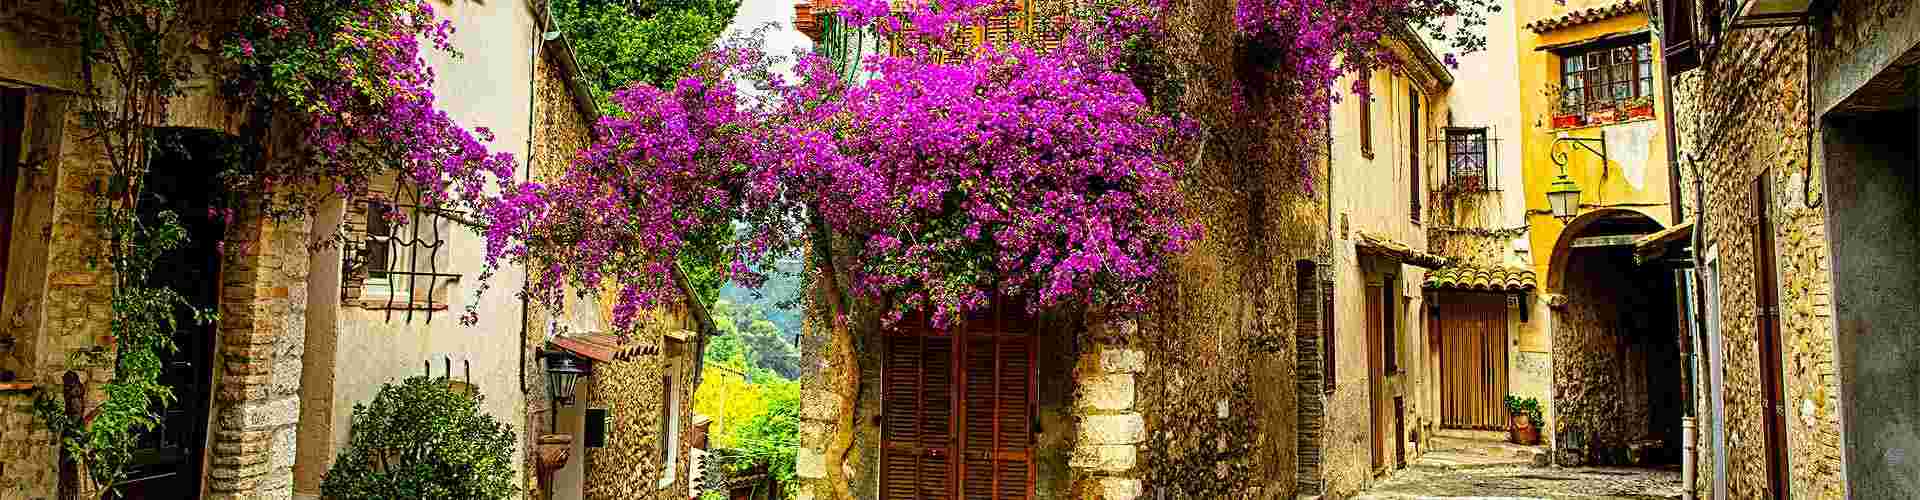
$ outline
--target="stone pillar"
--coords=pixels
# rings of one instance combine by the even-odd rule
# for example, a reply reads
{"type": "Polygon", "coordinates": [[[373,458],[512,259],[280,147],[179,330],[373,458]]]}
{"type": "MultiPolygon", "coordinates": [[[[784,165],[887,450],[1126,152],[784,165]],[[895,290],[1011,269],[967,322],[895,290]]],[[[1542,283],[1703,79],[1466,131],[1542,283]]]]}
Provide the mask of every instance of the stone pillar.
{"type": "Polygon", "coordinates": [[[1132,500],[1141,497],[1143,489],[1139,464],[1140,448],[1146,437],[1144,416],[1138,412],[1136,378],[1145,369],[1145,354],[1131,345],[1137,334],[1137,324],[1128,320],[1103,320],[1091,322],[1082,339],[1081,348],[1074,371],[1074,381],[1077,389],[1072,410],[1078,421],[1074,449],[1068,462],[1073,474],[1075,497],[1085,499],[1132,500]]]}
{"type": "Polygon", "coordinates": [[[213,442],[207,488],[210,499],[291,499],[300,403],[299,393],[304,351],[308,228],[306,221],[272,222],[250,213],[229,229],[226,256],[221,270],[222,290],[220,299],[219,358],[216,362],[217,393],[213,415],[213,442]]]}

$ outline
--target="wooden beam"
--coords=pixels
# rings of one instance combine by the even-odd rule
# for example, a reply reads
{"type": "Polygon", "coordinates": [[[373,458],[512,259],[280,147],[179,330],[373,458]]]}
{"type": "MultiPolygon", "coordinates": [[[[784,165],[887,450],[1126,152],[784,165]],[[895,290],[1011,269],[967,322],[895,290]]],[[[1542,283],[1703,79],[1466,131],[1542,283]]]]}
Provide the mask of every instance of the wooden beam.
{"type": "Polygon", "coordinates": [[[1645,234],[1631,234],[1596,236],[1576,238],[1571,244],[1571,248],[1586,248],[1620,246],[1630,246],[1640,239],[1652,233],[1645,234]]]}

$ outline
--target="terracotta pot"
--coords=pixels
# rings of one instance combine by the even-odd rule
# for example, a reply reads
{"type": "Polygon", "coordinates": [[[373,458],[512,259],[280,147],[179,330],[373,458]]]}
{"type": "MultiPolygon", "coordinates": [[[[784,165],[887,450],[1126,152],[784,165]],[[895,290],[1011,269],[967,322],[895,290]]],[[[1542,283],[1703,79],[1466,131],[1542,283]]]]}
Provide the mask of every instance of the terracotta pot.
{"type": "Polygon", "coordinates": [[[1590,114],[1590,123],[1610,123],[1616,121],[1616,111],[1611,109],[1604,109],[1606,110],[1595,111],[1590,114]]]}
{"type": "Polygon", "coordinates": [[[1567,128],[1580,126],[1585,124],[1585,116],[1578,114],[1573,114],[1569,115],[1558,115],[1553,118],[1553,128],[1567,128]]]}
{"type": "Polygon", "coordinates": [[[1653,105],[1645,105],[1641,106],[1631,107],[1627,109],[1627,116],[1630,118],[1634,118],[1649,117],[1653,116],[1653,105]]]}

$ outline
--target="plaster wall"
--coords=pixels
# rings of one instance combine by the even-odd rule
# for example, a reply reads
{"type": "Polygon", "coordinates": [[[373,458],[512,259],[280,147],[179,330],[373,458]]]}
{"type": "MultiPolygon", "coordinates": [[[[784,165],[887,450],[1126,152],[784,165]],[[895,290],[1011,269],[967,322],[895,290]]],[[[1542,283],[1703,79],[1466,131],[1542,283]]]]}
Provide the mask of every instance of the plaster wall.
{"type": "MultiPolygon", "coordinates": [[[[1326,494],[1351,495],[1372,482],[1377,472],[1372,466],[1372,454],[1379,454],[1388,469],[1394,467],[1395,447],[1408,444],[1393,437],[1394,397],[1404,397],[1406,438],[1430,436],[1437,425],[1437,382],[1425,333],[1424,297],[1420,288],[1427,270],[1390,260],[1363,256],[1355,244],[1359,232],[1385,237],[1420,251],[1429,251],[1426,224],[1440,224],[1445,215],[1427,195],[1439,179],[1433,158],[1444,155],[1444,148],[1428,140],[1440,136],[1450,113],[1452,87],[1446,87],[1433,75],[1382,70],[1369,75],[1368,86],[1373,89],[1371,123],[1363,123],[1360,107],[1369,101],[1346,92],[1331,114],[1331,179],[1329,192],[1334,220],[1329,222],[1333,235],[1326,273],[1334,280],[1334,358],[1336,380],[1326,399],[1323,470],[1326,494]],[[1390,275],[1395,288],[1394,325],[1399,372],[1378,380],[1370,376],[1370,366],[1383,362],[1385,346],[1370,338],[1367,302],[1381,300],[1370,296],[1369,286],[1381,286],[1390,275]],[[1375,432],[1372,398],[1378,397],[1383,449],[1368,452],[1375,432]],[[1409,130],[1410,89],[1418,89],[1420,131],[1409,130]],[[1420,147],[1419,191],[1415,193],[1411,148],[1420,147]],[[1372,127],[1371,148],[1362,147],[1361,127],[1372,127]],[[1421,206],[1416,218],[1412,205],[1417,198],[1421,206]]],[[[1411,463],[1424,443],[1407,447],[1406,458],[1411,463]]],[[[1351,76],[1333,86],[1340,91],[1351,88],[1351,76]]]]}
{"type": "MultiPolygon", "coordinates": [[[[507,264],[494,272],[486,284],[492,289],[475,296],[485,261],[485,242],[479,234],[451,223],[442,229],[444,261],[439,272],[461,275],[440,283],[445,291],[434,294],[444,310],[404,310],[377,310],[339,301],[339,288],[317,289],[316,295],[327,294],[335,322],[325,333],[332,335],[332,359],[309,363],[310,368],[332,371],[331,398],[308,397],[314,403],[331,404],[330,411],[307,407],[307,413],[329,417],[312,424],[327,427],[330,438],[300,451],[302,459],[329,465],[351,430],[351,407],[372,398],[383,384],[426,374],[444,376],[450,359],[455,380],[469,377],[483,399],[483,410],[494,418],[515,424],[517,434],[528,432],[519,422],[526,407],[521,375],[521,302],[512,292],[524,279],[524,270],[507,264]],[[478,323],[463,327],[460,316],[469,306],[478,312],[478,323]]],[[[470,129],[486,126],[497,138],[487,146],[494,152],[511,154],[524,165],[530,134],[535,24],[528,6],[520,2],[481,2],[461,0],[437,7],[440,14],[456,26],[452,44],[466,55],[458,60],[438,51],[425,56],[438,75],[434,89],[439,105],[454,121],[470,129]]],[[[521,441],[512,454],[516,471],[525,463],[526,443],[521,441]]],[[[322,276],[338,276],[341,261],[327,258],[322,276]]],[[[318,482],[302,481],[301,496],[318,494],[318,482]]]]}

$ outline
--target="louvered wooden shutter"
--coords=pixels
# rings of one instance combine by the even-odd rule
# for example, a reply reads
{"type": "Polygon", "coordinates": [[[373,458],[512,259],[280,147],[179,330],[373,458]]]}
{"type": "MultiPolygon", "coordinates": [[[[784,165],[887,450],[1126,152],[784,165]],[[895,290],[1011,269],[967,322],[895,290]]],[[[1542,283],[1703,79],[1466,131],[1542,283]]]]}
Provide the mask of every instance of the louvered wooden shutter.
{"type": "Polygon", "coordinates": [[[929,335],[925,332],[908,332],[887,338],[882,388],[882,497],[890,499],[952,499],[953,391],[953,343],[950,336],[929,335]]]}
{"type": "Polygon", "coordinates": [[[970,336],[965,343],[964,396],[962,400],[964,429],[963,443],[965,456],[962,466],[962,497],[971,500],[1029,499],[1034,479],[1032,413],[1034,354],[1034,337],[1001,331],[970,336]]]}
{"type": "Polygon", "coordinates": [[[1023,35],[1026,31],[1027,18],[1029,17],[1028,0],[1013,0],[1011,10],[1005,15],[993,16],[986,20],[984,28],[984,38],[986,42],[998,47],[1005,47],[1023,35]]]}

